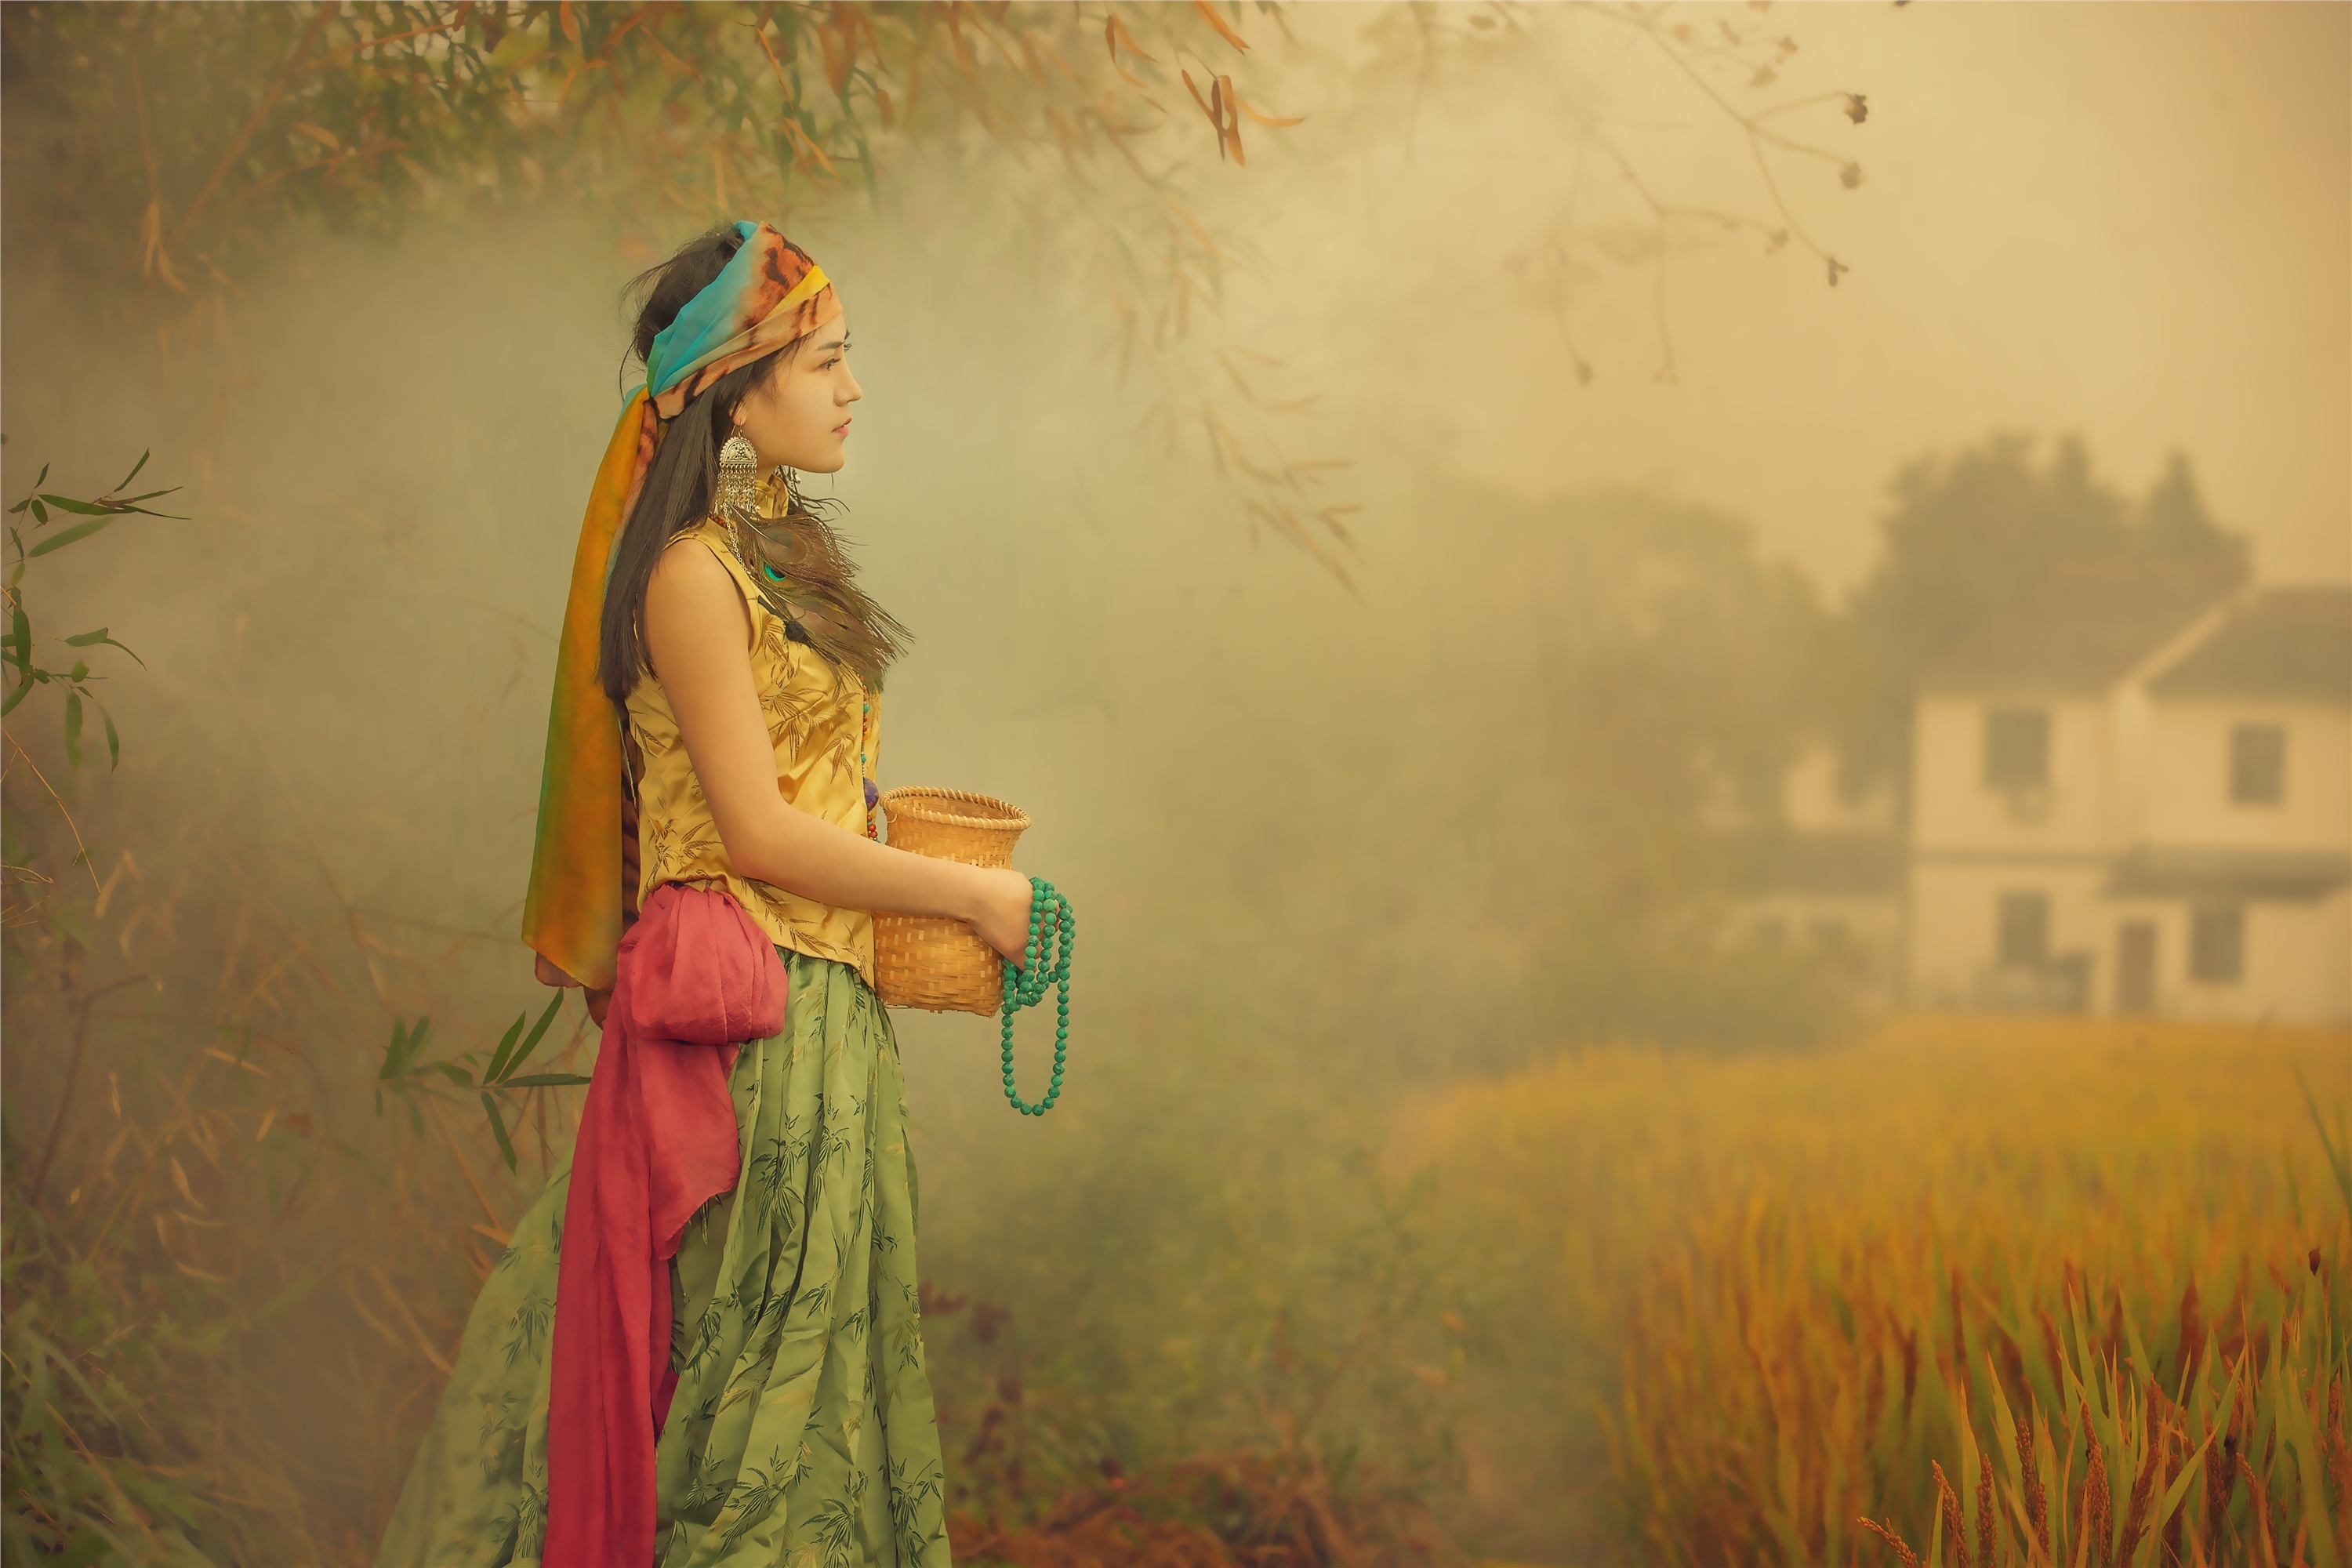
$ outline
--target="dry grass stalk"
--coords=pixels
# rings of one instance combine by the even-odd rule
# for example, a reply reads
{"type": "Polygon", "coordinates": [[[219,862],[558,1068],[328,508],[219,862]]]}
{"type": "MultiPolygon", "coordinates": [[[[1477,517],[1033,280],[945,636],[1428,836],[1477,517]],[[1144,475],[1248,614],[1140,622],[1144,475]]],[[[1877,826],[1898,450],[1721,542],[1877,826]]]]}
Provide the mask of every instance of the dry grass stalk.
{"type": "Polygon", "coordinates": [[[1979,1480],[1977,1495],[1977,1555],[1982,1568],[1998,1568],[1996,1545],[1998,1526],[1995,1515],[1995,1490],[1990,1451],[1980,1449],[1979,1455],[1979,1480]]]}
{"type": "Polygon", "coordinates": [[[2126,1568],[2133,1563],[2136,1551],[2147,1525],[2157,1474],[2168,1445],[2170,1431],[2168,1423],[2158,1423],[2158,1402],[2163,1395],[2152,1379],[2147,1386],[2142,1422],[2144,1453],[2130,1493],[2122,1534],[2116,1547],[2116,1562],[2126,1568]]]}
{"type": "Polygon", "coordinates": [[[2080,1426],[2085,1435],[2087,1456],[2086,1483],[2079,1514],[2082,1538],[2089,1542],[2088,1563],[2092,1568],[2112,1568],[2112,1501],[2104,1447],[2086,1403],[2081,1406],[2080,1426]]]}
{"type": "MultiPolygon", "coordinates": [[[[2189,1511],[2189,1499],[2185,1494],[2180,1503],[2165,1519],[2162,1529],[2160,1564],[2180,1564],[2184,1528],[2189,1511]]],[[[2159,1490],[2168,1495],[2179,1477],[2180,1466],[2180,1455],[2178,1447],[2168,1446],[2159,1490]]],[[[2185,1426],[2179,1435],[2185,1444],[2185,1426]]]]}
{"type": "Polygon", "coordinates": [[[1900,1568],[1921,1568],[1920,1559],[1889,1523],[1882,1523],[1864,1516],[1856,1519],[1856,1523],[1877,1536],[1895,1551],[1900,1568]]]}
{"type": "Polygon", "coordinates": [[[2205,1521],[2205,1540],[2208,1543],[2215,1538],[2226,1516],[2236,1477],[2235,1408],[2224,1415],[2224,1426],[2217,1432],[2208,1419],[2202,1423],[2204,1449],[2210,1457],[2204,1466],[2205,1521]]]}
{"type": "Polygon", "coordinates": [[[2336,1523],[2336,1541],[2339,1558],[2352,1559],[2352,1445],[2347,1445],[2344,1379],[2340,1373],[2329,1384],[2326,1424],[2323,1439],[2324,1464],[2336,1523]]]}
{"type": "Polygon", "coordinates": [[[2017,1424],[2017,1447],[2020,1467],[2026,1490],[2026,1507],[2040,1563],[2046,1564],[2052,1562],[2048,1500],[2035,1450],[2033,1414],[2029,1410],[2021,1415],[2017,1424]]]}
{"type": "Polygon", "coordinates": [[[2192,1277],[2184,1289],[2180,1301],[2176,1355],[2177,1370],[2176,1397],[2186,1398],[2188,1379],[2193,1375],[2204,1348],[2205,1331],[2196,1282],[2192,1277]]]}
{"type": "Polygon", "coordinates": [[[2242,1450],[2237,1458],[2238,1468],[2248,1488],[2256,1542],[2261,1551],[2260,1568],[2279,1568],[2271,1510],[2271,1501],[2262,1469],[2257,1469],[2242,1450]]]}
{"type": "Polygon", "coordinates": [[[45,1110],[44,1187],[12,1184],[5,1228],[11,1492],[5,1555],[41,1561],[91,1530],[123,1561],[190,1560],[176,1543],[192,1534],[213,1558],[260,1564],[356,1561],[371,1522],[340,1518],[320,1535],[319,1493],[360,1464],[380,1508],[428,1409],[407,1373],[388,1384],[378,1333],[427,1372],[465,1310],[464,1281],[449,1278],[470,1188],[510,1216],[527,1195],[504,1172],[482,1127],[421,1151],[399,1121],[376,1121],[350,1085],[366,1082],[381,1052],[386,994],[473,1034],[448,994],[460,952],[413,954],[351,907],[330,868],[236,841],[232,815],[191,799],[183,832],[143,821],[137,873],[115,880],[104,923],[89,922],[91,983],[59,955],[81,950],[38,919],[9,921],[7,1022],[16,1042],[83,1043],[77,1095],[56,1049],[12,1052],[8,1093],[45,1110]],[[18,1416],[18,1373],[39,1384],[39,1363],[70,1371],[40,1401],[65,1412],[53,1445],[18,1416]],[[335,1305],[366,1266],[404,1282],[372,1297],[374,1324],[335,1305]],[[337,1430],[367,1434],[358,1446],[316,1441],[312,1396],[338,1408],[337,1430]],[[165,1544],[131,1551],[124,1531],[156,1532],[165,1544]],[[304,1374],[283,1375],[293,1345],[304,1374]]]}
{"type": "Polygon", "coordinates": [[[1942,1539],[1947,1542],[1958,1568],[1971,1568],[1968,1535],[1960,1501],[1939,1463],[1931,1461],[1941,1525],[1942,1539]]]}

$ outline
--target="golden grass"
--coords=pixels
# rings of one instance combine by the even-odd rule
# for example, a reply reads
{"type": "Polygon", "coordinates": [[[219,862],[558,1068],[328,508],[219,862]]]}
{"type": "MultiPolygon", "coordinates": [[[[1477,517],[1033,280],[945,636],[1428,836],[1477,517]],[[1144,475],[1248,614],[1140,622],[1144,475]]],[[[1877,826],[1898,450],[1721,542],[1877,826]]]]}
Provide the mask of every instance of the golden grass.
{"type": "MultiPolygon", "coordinates": [[[[1586,1482],[1650,1560],[1667,1563],[1995,1563],[2343,1562],[2346,1464],[2338,1370],[2344,1363],[2347,1207],[2296,1080],[2300,1068],[2323,1108],[2352,1100],[2352,1034],[2103,1022],[1956,1019],[1905,1020],[1858,1049],[1809,1057],[1709,1060],[1601,1050],[1453,1093],[1415,1119],[1406,1147],[1438,1164],[1446,1194],[1486,1240],[1505,1295],[1545,1305],[1520,1331],[1605,1348],[1612,1365],[1570,1418],[1606,1421],[1609,1474],[1586,1482]]],[[[1489,1491],[1580,1486],[1512,1461],[1525,1426],[1487,1434],[1489,1491]]]]}

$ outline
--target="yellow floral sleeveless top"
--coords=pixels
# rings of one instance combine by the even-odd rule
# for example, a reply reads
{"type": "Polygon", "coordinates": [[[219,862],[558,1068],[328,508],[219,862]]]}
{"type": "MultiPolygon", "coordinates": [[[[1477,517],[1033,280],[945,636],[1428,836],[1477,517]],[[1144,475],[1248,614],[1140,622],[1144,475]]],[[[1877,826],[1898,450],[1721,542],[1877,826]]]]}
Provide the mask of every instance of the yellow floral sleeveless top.
{"type": "MultiPolygon", "coordinates": [[[[837,667],[813,647],[788,635],[788,622],[767,606],[735,552],[728,527],[713,518],[679,535],[670,549],[694,540],[710,550],[743,593],[751,623],[751,663],[772,746],[779,790],[787,804],[862,836],[868,826],[867,781],[878,752],[878,704],[853,671],[837,667]]],[[[665,881],[725,888],[778,946],[853,966],[870,986],[873,982],[872,918],[866,911],[834,908],[735,873],[660,683],[648,672],[627,698],[629,729],[637,754],[631,762],[638,797],[639,903],[665,881]]]]}

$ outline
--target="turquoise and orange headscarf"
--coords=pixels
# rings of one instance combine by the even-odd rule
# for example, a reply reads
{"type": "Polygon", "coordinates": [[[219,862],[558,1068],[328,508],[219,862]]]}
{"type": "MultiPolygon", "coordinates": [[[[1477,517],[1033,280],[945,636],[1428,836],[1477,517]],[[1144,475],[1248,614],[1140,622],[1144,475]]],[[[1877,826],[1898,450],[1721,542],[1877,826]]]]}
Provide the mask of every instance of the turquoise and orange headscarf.
{"type": "Polygon", "coordinates": [[[646,384],[631,394],[599,468],[584,514],[560,639],[533,860],[522,920],[522,939],[541,956],[593,991],[611,986],[622,923],[621,821],[624,766],[619,726],[598,674],[602,612],[614,550],[667,421],[723,375],[816,331],[840,314],[835,291],[814,259],[766,223],[740,222],[734,226],[743,243],[716,279],[695,297],[654,341],[646,384]]]}

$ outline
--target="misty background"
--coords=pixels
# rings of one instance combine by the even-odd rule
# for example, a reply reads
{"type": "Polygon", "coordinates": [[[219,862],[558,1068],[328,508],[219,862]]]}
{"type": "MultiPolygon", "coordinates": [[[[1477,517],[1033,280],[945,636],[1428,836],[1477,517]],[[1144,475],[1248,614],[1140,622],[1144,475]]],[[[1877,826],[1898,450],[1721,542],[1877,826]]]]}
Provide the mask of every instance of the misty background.
{"type": "MultiPolygon", "coordinates": [[[[929,1278],[1011,1314],[1005,1341],[939,1355],[943,1402],[973,1405],[1008,1364],[1068,1394],[1064,1426],[1114,1452],[1209,1442],[1254,1419],[1231,1392],[1276,1336],[1404,1290],[1360,1271],[1410,1257],[1431,1304],[1479,1295],[1464,1237],[1413,1203],[1397,1108],[1580,1044],[1802,1049],[1854,1037],[1888,1001],[1828,956],[1753,952],[1720,927],[1737,879],[1716,829],[1774,818],[1783,771],[1810,747],[1846,748],[1861,795],[1898,784],[1868,764],[1866,595],[1904,467],[1982,448],[2046,479],[2076,437],[2090,482],[2130,512],[2168,493],[2266,583],[2352,581],[2352,12],[2340,5],[1780,6],[1777,100],[1827,95],[1803,132],[1863,167],[1780,158],[1770,169],[1805,243],[1657,227],[1632,177],[1690,207],[1770,213],[1744,137],[1672,65],[1604,21],[1536,12],[1521,45],[1441,71],[1412,51],[1465,26],[1452,8],[1307,7],[1253,96],[1302,126],[1248,132],[1250,163],[1202,176],[1193,210],[1236,259],[1222,297],[1195,305],[1189,375],[1250,382],[1269,437],[1317,469],[1316,502],[1349,508],[1336,572],[1252,520],[1204,450],[1168,441],[1165,394],[1119,369],[1118,314],[1062,201],[1006,202],[1052,172],[933,149],[875,200],[772,215],[838,281],[866,395],[839,495],[871,590],[919,639],[886,691],[880,779],[1002,795],[1034,817],[1017,859],[1068,893],[1083,924],[1064,1114],[1022,1121],[997,1108],[987,1022],[900,1013],[929,1278]]],[[[123,522],[41,580],[46,621],[106,626],[145,662],[105,665],[122,764],[65,769],[37,700],[11,717],[118,890],[85,934],[92,975],[150,974],[122,1010],[154,1039],[215,1027],[201,997],[237,995],[260,1062],[340,1093],[341,1139],[390,1184],[427,1148],[367,1104],[380,1026],[300,1002],[310,962],[453,1040],[486,1039],[541,997],[514,932],[530,849],[556,626],[585,489],[621,401],[621,287],[692,226],[546,208],[418,222],[391,237],[293,226],[215,309],[137,336],[109,324],[124,280],[33,259],[21,202],[5,231],[5,487],[95,494],[144,449],[185,522],[123,522]],[[211,964],[249,928],[300,934],[315,961],[211,964]]],[[[1467,1445],[1491,1541],[1533,1550],[1598,1538],[1590,1500],[1512,1498],[1507,1476],[1599,1460],[1584,1403],[1609,1356],[1586,1345],[1534,1377],[1552,1412],[1529,1415],[1527,1369],[1473,1347],[1467,1445]]],[[[278,1429],[341,1440],[353,1325],[325,1293],[247,1361],[278,1429]]],[[[1410,1468],[1422,1403],[1454,1395],[1375,1377],[1318,1413],[1410,1468]]],[[[328,1532],[363,1533],[425,1407],[409,1404],[367,1476],[291,1469],[328,1532]]],[[[10,1114],[59,1092],[14,1016],[10,1114]]],[[[461,1235],[427,1294],[462,1313],[461,1235]]],[[[287,1232],[297,1247],[351,1220],[331,1205],[287,1232]]]]}

